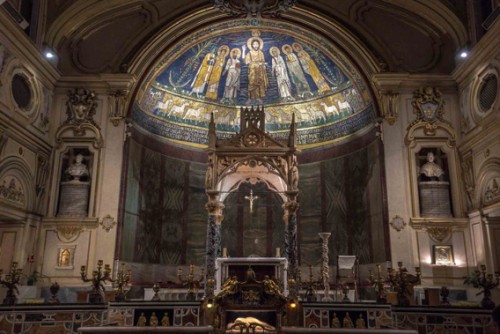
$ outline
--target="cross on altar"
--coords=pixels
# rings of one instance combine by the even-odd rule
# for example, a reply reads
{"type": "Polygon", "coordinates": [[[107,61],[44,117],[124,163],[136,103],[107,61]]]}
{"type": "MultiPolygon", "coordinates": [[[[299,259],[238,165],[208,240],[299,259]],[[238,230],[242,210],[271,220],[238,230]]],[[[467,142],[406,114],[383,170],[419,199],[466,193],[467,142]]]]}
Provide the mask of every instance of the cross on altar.
{"type": "Polygon", "coordinates": [[[257,198],[258,200],[258,196],[253,196],[253,191],[251,188],[250,192],[250,196],[247,196],[243,197],[247,200],[249,200],[250,204],[250,213],[253,213],[253,203],[257,198]]]}

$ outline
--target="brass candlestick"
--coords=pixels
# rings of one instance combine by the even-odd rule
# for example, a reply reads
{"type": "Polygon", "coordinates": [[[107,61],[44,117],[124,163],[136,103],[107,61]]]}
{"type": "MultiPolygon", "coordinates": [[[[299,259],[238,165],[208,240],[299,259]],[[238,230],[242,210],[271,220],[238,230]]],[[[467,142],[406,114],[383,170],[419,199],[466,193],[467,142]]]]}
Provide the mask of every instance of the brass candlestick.
{"type": "Polygon", "coordinates": [[[125,270],[125,263],[122,262],[120,268],[118,272],[115,280],[112,280],[113,283],[115,288],[115,301],[118,302],[123,302],[126,300],[125,293],[125,289],[127,286],[130,280],[131,276],[131,271],[130,269],[126,271],[125,270]]]}
{"type": "Polygon", "coordinates": [[[309,265],[309,280],[302,285],[305,290],[306,290],[305,297],[307,302],[317,301],[317,297],[315,292],[316,290],[316,282],[314,282],[313,277],[312,269],[312,265],[309,265]]]}
{"type": "Polygon", "coordinates": [[[421,280],[421,276],[420,267],[415,267],[416,274],[415,276],[408,273],[408,270],[403,266],[402,262],[398,262],[398,270],[394,270],[393,268],[388,268],[387,282],[390,284],[393,290],[397,292],[398,306],[409,306],[410,304],[409,296],[411,295],[411,290],[415,284],[420,284],[421,280]]]}
{"type": "Polygon", "coordinates": [[[204,267],[200,269],[200,277],[197,281],[194,277],[194,265],[191,263],[188,276],[184,280],[183,272],[182,268],[178,268],[177,273],[178,279],[183,285],[188,287],[188,291],[186,296],[186,300],[196,300],[196,293],[204,279],[205,273],[204,267]]]}
{"type": "Polygon", "coordinates": [[[90,278],[87,277],[87,271],[86,266],[81,266],[81,279],[85,282],[91,282],[93,288],[89,296],[89,302],[95,304],[104,303],[104,293],[105,289],[103,284],[107,281],[112,282],[111,275],[111,269],[109,264],[104,265],[104,270],[103,267],[103,260],[98,260],[97,269],[92,272],[92,277],[90,278]]]}
{"type": "Polygon", "coordinates": [[[483,294],[483,298],[481,302],[481,307],[488,309],[492,309],[495,307],[495,303],[491,299],[491,290],[495,288],[499,285],[500,281],[500,273],[496,271],[494,275],[486,273],[486,265],[481,265],[479,270],[475,270],[472,275],[465,278],[464,284],[470,284],[477,288],[482,289],[476,294],[478,295],[483,294]]]}
{"type": "Polygon", "coordinates": [[[375,287],[377,294],[377,303],[383,303],[383,304],[387,303],[386,294],[385,288],[384,287],[386,280],[382,275],[381,270],[381,266],[382,265],[378,264],[376,265],[377,271],[377,277],[375,278],[371,269],[369,269],[369,282],[375,287]]]}
{"type": "Polygon", "coordinates": [[[17,268],[18,262],[12,262],[10,272],[5,275],[5,280],[2,276],[4,271],[0,270],[0,284],[7,288],[6,298],[2,301],[4,305],[14,305],[17,300],[16,293],[19,293],[17,286],[18,285],[22,275],[22,269],[17,268]]]}

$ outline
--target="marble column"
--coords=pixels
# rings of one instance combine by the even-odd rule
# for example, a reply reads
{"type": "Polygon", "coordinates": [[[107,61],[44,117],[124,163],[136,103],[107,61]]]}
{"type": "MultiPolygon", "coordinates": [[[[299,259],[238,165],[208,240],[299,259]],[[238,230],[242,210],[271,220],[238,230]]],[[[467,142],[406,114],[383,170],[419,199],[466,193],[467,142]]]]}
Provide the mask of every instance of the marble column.
{"type": "MultiPolygon", "coordinates": [[[[207,237],[206,250],[206,270],[205,283],[210,279],[215,279],[215,262],[217,258],[221,256],[221,223],[223,219],[222,211],[225,207],[221,201],[211,200],[205,205],[208,212],[207,237]]],[[[212,296],[214,287],[209,284],[205,284],[205,296],[212,296]]]]}
{"type": "Polygon", "coordinates": [[[296,278],[298,266],[298,253],[297,230],[297,212],[299,205],[296,200],[288,200],[284,205],[285,234],[285,247],[288,263],[288,268],[289,278],[296,278]]]}
{"type": "Polygon", "coordinates": [[[324,294],[323,301],[332,301],[330,296],[329,273],[329,258],[328,241],[331,233],[327,232],[318,233],[318,234],[322,240],[322,259],[321,276],[323,281],[324,289],[324,294]]]}

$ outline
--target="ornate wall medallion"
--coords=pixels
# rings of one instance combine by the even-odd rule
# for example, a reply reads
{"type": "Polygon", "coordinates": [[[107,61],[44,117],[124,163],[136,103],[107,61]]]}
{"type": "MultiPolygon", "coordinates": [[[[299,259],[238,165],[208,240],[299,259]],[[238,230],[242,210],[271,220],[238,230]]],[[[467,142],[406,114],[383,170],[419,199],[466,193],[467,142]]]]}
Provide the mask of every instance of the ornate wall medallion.
{"type": "Polygon", "coordinates": [[[406,223],[403,218],[397,215],[391,220],[390,224],[396,231],[400,232],[406,225],[406,223]]]}
{"type": "Polygon", "coordinates": [[[105,216],[100,223],[100,224],[106,232],[109,232],[111,228],[115,225],[116,225],[116,222],[113,217],[108,214],[108,215],[105,216]]]}

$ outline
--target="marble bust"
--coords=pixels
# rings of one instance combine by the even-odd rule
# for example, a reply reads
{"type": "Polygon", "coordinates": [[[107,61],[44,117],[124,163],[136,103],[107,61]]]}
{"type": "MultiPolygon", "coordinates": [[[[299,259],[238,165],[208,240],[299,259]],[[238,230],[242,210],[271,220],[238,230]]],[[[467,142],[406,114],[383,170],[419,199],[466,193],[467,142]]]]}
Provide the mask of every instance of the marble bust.
{"type": "Polygon", "coordinates": [[[426,177],[433,178],[438,178],[444,174],[443,170],[439,165],[434,162],[434,154],[430,151],[427,155],[427,161],[420,169],[420,174],[424,174],[426,177]]]}
{"type": "Polygon", "coordinates": [[[83,164],[83,156],[82,154],[78,154],[75,159],[75,162],[69,166],[66,170],[66,174],[70,175],[73,179],[75,181],[80,181],[81,176],[82,177],[90,175],[89,174],[88,170],[85,164],[83,164]]]}

